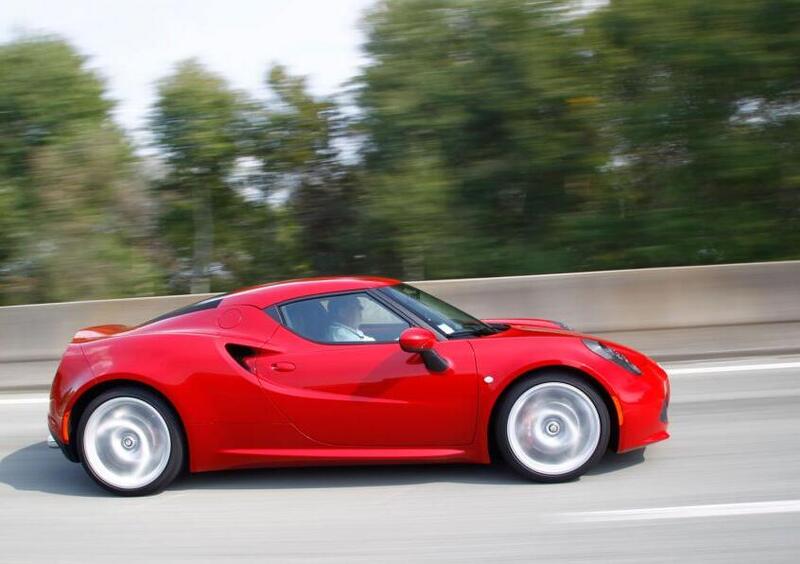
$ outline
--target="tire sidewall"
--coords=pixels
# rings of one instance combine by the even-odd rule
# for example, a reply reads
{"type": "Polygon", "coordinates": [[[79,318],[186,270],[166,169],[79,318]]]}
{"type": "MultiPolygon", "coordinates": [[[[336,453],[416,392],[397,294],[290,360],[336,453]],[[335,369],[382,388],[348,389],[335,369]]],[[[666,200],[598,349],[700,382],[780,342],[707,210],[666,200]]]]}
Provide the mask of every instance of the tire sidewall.
{"type": "Polygon", "coordinates": [[[527,478],[535,481],[553,483],[574,480],[583,474],[600,460],[607,450],[610,438],[611,424],[611,419],[604,401],[593,387],[581,378],[567,372],[555,370],[521,378],[518,382],[514,383],[501,400],[494,430],[496,443],[504,460],[517,472],[527,478]],[[596,447],[590,458],[579,467],[567,473],[554,475],[537,472],[531,469],[517,458],[510,445],[507,431],[508,419],[513,405],[522,394],[534,386],[550,382],[563,383],[574,387],[584,393],[590,400],[594,406],[600,421],[600,436],[596,447]]]}
{"type": "Polygon", "coordinates": [[[104,489],[118,495],[127,496],[138,496],[156,493],[164,489],[176,478],[183,468],[185,455],[184,441],[179,420],[173,409],[162,399],[149,391],[133,387],[120,387],[105,391],[90,401],[80,418],[75,438],[78,455],[82,465],[91,478],[104,489]],[[161,474],[154,480],[145,486],[130,489],[117,487],[102,480],[90,466],[84,453],[84,433],[87,422],[96,409],[110,399],[124,397],[139,399],[147,403],[157,410],[166,423],[170,438],[170,454],[167,464],[161,474]]]}

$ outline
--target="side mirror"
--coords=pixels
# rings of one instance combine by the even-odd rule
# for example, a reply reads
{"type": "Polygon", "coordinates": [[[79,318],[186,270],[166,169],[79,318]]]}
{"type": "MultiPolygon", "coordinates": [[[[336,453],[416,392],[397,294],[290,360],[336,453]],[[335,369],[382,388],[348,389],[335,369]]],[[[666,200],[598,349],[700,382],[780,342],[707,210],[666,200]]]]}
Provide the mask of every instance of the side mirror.
{"type": "Polygon", "coordinates": [[[426,367],[432,372],[445,372],[449,367],[448,361],[437,353],[434,349],[434,345],[436,342],[436,337],[431,331],[423,328],[414,327],[405,330],[400,336],[399,343],[402,350],[409,353],[419,353],[426,367]]]}
{"type": "Polygon", "coordinates": [[[399,344],[402,350],[409,353],[419,353],[432,350],[436,341],[434,334],[429,330],[417,327],[413,327],[407,329],[402,332],[399,338],[399,344]]]}

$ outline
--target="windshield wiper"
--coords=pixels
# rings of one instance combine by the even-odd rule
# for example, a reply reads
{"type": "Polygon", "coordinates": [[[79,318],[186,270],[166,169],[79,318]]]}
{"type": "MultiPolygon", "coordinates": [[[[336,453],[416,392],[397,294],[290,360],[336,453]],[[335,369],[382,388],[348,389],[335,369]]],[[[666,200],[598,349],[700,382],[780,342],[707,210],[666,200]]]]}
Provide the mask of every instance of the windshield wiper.
{"type": "Polygon", "coordinates": [[[453,337],[476,336],[483,336],[493,334],[498,332],[498,329],[484,323],[476,324],[473,327],[461,329],[450,334],[449,337],[453,337]]]}

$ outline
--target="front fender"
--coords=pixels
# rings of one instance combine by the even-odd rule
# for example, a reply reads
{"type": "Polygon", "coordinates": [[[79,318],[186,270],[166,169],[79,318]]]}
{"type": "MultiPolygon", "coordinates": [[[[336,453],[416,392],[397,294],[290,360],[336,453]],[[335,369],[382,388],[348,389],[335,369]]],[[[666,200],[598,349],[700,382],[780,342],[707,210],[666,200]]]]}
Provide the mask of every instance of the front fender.
{"type": "MultiPolygon", "coordinates": [[[[472,341],[479,373],[482,380],[480,399],[479,420],[485,432],[482,436],[476,436],[476,443],[488,462],[489,452],[489,434],[495,407],[505,391],[520,378],[535,371],[547,368],[564,368],[582,373],[599,387],[601,395],[605,394],[609,410],[617,425],[618,451],[627,450],[635,446],[643,405],[649,422],[653,412],[657,413],[663,394],[663,385],[649,373],[649,367],[642,376],[637,376],[590,351],[581,341],[582,335],[574,335],[561,332],[547,332],[512,338],[492,338],[476,339],[472,341]]],[[[636,360],[646,365],[641,359],[646,357],[638,355],[636,360]]]]}

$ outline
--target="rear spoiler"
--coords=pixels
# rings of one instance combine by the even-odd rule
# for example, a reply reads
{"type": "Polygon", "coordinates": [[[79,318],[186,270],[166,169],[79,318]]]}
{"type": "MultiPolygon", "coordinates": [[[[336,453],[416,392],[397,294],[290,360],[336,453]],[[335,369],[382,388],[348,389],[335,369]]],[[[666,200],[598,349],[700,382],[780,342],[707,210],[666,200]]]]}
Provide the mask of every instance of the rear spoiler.
{"type": "Polygon", "coordinates": [[[115,324],[109,324],[84,328],[77,331],[72,338],[71,343],[75,344],[93,341],[115,335],[127,331],[132,328],[130,326],[115,324]]]}

